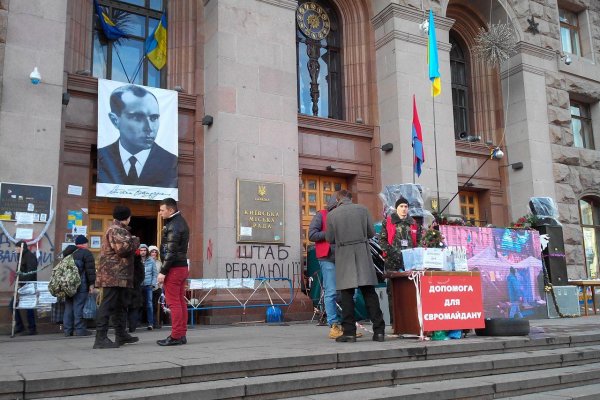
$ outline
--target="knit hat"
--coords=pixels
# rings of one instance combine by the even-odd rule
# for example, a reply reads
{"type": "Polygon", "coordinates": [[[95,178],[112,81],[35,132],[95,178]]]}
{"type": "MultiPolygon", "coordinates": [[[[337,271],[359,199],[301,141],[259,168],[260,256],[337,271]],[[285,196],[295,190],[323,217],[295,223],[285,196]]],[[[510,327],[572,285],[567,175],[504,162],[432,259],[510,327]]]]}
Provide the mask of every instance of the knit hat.
{"type": "Polygon", "coordinates": [[[400,196],[400,198],[396,201],[395,206],[396,209],[400,204],[405,204],[409,205],[409,203],[407,199],[402,196],[400,196]]]}
{"type": "Polygon", "coordinates": [[[159,250],[157,246],[152,245],[148,247],[150,253],[151,252],[155,250],[155,251],[159,252],[159,250]]]}
{"type": "Polygon", "coordinates": [[[139,247],[139,249],[144,249],[148,250],[148,246],[145,244],[140,244],[139,247]]]}
{"type": "Polygon", "coordinates": [[[88,239],[84,236],[82,235],[80,235],[75,238],[75,245],[81,245],[83,244],[88,243],[88,239]]]}
{"type": "Polygon", "coordinates": [[[123,221],[130,217],[131,215],[131,210],[126,206],[118,205],[114,207],[113,212],[113,218],[119,221],[123,221]]]}

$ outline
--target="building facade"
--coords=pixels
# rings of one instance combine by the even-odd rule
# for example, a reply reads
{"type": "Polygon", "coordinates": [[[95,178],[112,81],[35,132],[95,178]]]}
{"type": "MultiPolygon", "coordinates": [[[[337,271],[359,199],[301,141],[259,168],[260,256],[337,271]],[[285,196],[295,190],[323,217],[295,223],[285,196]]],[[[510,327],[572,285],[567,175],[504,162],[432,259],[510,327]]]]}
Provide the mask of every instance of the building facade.
{"type": "MultiPolygon", "coordinates": [[[[424,189],[425,208],[443,207],[458,193],[445,212],[463,215],[476,224],[504,226],[526,213],[529,197],[550,196],[557,202],[564,231],[569,278],[597,278],[600,243],[600,145],[600,3],[593,0],[546,1],[506,0],[474,1],[458,0],[97,0],[109,16],[128,15],[129,37],[116,44],[102,39],[92,0],[6,0],[0,1],[0,74],[2,78],[0,112],[0,182],[52,186],[52,221],[33,224],[33,239],[45,230],[33,248],[39,249],[43,265],[51,263],[70,233],[69,219],[79,213],[89,236],[101,236],[115,204],[127,204],[134,210],[133,229],[147,244],[155,244],[161,224],[157,217],[158,202],[96,197],[98,77],[179,91],[179,205],[191,228],[190,261],[192,277],[236,277],[275,276],[300,281],[309,221],[336,189],[349,188],[357,202],[365,204],[377,219],[383,214],[378,194],[387,184],[413,182],[413,156],[411,142],[414,94],[422,126],[426,160],[417,181],[424,189]],[[238,243],[237,184],[238,179],[284,184],[285,243],[238,243]],[[516,40],[516,53],[497,67],[477,57],[475,40],[481,29],[506,23],[516,40]],[[159,71],[142,58],[145,37],[152,31],[166,8],[168,18],[168,55],[166,67],[159,71]],[[427,34],[422,27],[429,9],[434,11],[442,87],[441,95],[432,98],[427,66],[427,34]],[[27,76],[36,65],[42,76],[41,84],[32,85],[27,76]],[[496,146],[506,154],[502,160],[486,160],[496,146]],[[211,115],[212,125],[202,120],[211,115]]],[[[3,221],[0,292],[8,296],[16,262],[6,233],[14,235],[17,225],[3,221]]],[[[39,279],[50,276],[47,268],[39,279]]]]}

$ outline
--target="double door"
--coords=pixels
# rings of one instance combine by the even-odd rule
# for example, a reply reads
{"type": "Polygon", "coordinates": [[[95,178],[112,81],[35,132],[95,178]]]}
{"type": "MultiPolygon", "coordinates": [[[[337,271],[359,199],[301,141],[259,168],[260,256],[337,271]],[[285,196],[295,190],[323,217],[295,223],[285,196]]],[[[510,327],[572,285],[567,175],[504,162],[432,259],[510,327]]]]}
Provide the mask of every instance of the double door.
{"type": "Polygon", "coordinates": [[[304,256],[306,255],[307,247],[310,243],[308,236],[308,228],[311,221],[318,211],[325,208],[330,198],[337,191],[348,188],[347,182],[344,178],[328,176],[308,175],[302,174],[302,189],[301,200],[302,234],[301,236],[304,256]]]}
{"type": "MultiPolygon", "coordinates": [[[[141,242],[148,245],[160,245],[160,239],[163,223],[159,215],[150,217],[148,216],[132,217],[130,224],[132,234],[139,237],[141,242]]],[[[102,243],[105,239],[105,234],[113,219],[111,215],[99,214],[90,214],[90,219],[88,229],[89,250],[93,253],[95,257],[99,256],[102,243]]]]}

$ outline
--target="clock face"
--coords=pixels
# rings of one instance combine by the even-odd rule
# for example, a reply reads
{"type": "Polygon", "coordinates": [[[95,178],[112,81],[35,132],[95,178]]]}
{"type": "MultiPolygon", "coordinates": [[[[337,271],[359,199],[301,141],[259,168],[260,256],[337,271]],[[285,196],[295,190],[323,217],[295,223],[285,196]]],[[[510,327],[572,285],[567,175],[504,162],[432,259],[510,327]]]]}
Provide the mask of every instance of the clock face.
{"type": "Polygon", "coordinates": [[[298,27],[306,37],[316,40],[320,40],[326,37],[330,30],[330,20],[325,10],[318,4],[311,2],[306,2],[299,6],[296,13],[298,27]]]}

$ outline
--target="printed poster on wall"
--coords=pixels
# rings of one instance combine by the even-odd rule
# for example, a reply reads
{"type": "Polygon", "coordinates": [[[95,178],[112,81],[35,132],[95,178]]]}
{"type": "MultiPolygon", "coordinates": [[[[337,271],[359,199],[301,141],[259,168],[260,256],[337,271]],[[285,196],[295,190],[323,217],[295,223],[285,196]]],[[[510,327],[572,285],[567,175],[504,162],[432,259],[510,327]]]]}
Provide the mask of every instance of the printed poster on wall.
{"type": "Polygon", "coordinates": [[[49,217],[50,211],[52,208],[52,186],[36,185],[14,183],[0,182],[0,220],[14,221],[17,220],[17,213],[27,213],[33,215],[26,218],[33,218],[33,223],[46,223],[49,217]]]}
{"type": "Polygon", "coordinates": [[[178,199],[178,97],[175,91],[100,79],[98,79],[98,158],[97,162],[98,176],[96,191],[98,197],[107,197],[153,200],[161,200],[167,197],[178,199]]]}

